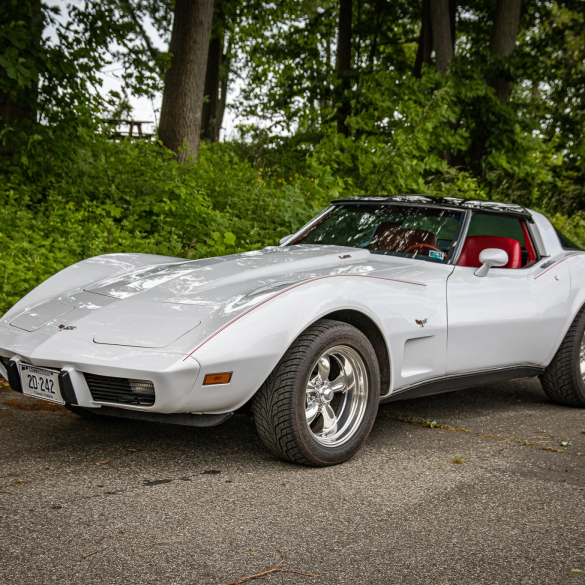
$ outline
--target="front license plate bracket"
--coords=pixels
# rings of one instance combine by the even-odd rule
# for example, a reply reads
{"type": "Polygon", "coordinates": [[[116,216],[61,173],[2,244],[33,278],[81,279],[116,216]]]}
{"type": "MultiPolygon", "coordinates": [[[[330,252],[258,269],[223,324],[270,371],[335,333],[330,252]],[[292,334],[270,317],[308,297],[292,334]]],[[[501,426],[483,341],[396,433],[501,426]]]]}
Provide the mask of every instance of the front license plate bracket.
{"type": "Polygon", "coordinates": [[[59,370],[55,370],[48,368],[34,366],[20,362],[19,367],[20,376],[23,394],[29,396],[61,404],[65,404],[60,390],[59,381],[59,370]]]}

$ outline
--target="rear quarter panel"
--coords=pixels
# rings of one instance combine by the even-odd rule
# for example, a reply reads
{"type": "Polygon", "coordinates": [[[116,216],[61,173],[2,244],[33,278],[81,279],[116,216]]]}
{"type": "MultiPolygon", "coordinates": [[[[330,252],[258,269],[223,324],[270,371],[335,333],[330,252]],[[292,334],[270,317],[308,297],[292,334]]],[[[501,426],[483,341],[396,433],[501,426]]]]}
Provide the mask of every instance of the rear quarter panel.
{"type": "Polygon", "coordinates": [[[577,314],[585,304],[585,252],[577,252],[567,256],[559,261],[548,270],[553,269],[557,264],[562,263],[566,265],[570,274],[571,284],[569,297],[566,309],[566,317],[562,331],[553,346],[544,364],[547,365],[551,362],[559,348],[567,332],[574,320],[577,314]]]}

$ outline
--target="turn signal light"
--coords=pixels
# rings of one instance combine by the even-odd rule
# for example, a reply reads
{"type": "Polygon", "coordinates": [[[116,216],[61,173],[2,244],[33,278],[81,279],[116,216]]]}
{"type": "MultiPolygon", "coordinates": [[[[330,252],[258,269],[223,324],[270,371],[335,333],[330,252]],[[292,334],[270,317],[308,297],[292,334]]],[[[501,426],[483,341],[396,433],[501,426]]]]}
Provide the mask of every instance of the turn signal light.
{"type": "Polygon", "coordinates": [[[203,384],[204,386],[209,385],[223,384],[227,384],[231,381],[232,373],[231,372],[227,373],[207,374],[204,379],[203,384]]]}

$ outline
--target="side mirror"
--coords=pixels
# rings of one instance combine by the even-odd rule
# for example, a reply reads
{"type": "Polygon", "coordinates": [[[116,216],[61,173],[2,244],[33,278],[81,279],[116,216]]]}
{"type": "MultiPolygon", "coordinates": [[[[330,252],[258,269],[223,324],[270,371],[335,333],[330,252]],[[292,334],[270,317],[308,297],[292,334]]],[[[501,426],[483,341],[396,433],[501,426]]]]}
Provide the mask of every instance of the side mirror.
{"type": "Polygon", "coordinates": [[[479,256],[479,260],[482,265],[475,273],[476,276],[483,277],[487,275],[490,269],[490,268],[504,266],[508,263],[509,259],[508,255],[504,250],[495,248],[487,248],[482,251],[479,256]]]}
{"type": "Polygon", "coordinates": [[[284,237],[279,240],[279,245],[283,245],[288,239],[290,239],[293,234],[290,234],[284,237]]]}

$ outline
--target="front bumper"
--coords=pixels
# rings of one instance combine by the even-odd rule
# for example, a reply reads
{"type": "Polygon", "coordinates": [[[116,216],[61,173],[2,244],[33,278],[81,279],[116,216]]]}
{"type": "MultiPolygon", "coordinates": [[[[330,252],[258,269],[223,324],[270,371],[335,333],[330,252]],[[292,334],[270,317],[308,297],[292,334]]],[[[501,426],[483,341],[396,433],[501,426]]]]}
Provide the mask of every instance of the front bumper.
{"type": "MultiPolygon", "coordinates": [[[[33,351],[30,355],[14,354],[8,349],[0,348],[0,355],[16,362],[22,362],[41,367],[61,370],[62,374],[67,372],[67,377],[78,405],[83,407],[98,408],[104,405],[132,410],[165,413],[200,412],[198,401],[193,395],[193,389],[201,369],[199,364],[193,357],[184,361],[184,356],[117,346],[100,346],[76,339],[62,339],[58,347],[47,344],[33,351]],[[94,400],[85,378],[84,373],[110,377],[152,381],[155,391],[155,400],[152,406],[113,403],[94,400]]],[[[67,402],[75,404],[74,400],[67,393],[63,396],[67,402]]],[[[8,380],[6,368],[2,365],[0,372],[8,380]]]]}

